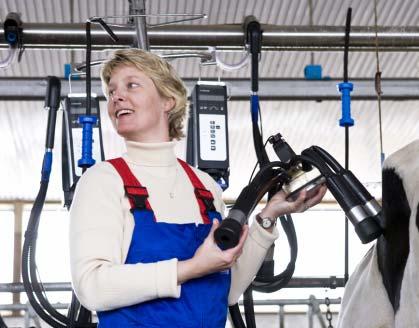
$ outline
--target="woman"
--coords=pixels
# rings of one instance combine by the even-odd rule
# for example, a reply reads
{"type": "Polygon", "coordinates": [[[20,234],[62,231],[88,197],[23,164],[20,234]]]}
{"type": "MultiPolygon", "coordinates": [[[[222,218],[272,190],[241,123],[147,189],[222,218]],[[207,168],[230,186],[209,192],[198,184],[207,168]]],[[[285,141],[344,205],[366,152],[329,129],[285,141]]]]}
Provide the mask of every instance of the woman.
{"type": "MultiPolygon", "coordinates": [[[[85,307],[98,312],[100,327],[225,327],[227,305],[235,303],[252,280],[271,245],[279,235],[274,225],[265,229],[256,222],[249,228],[245,226],[237,247],[223,251],[216,246],[213,234],[223,216],[224,208],[220,188],[208,175],[175,158],[173,140],[181,138],[187,103],[187,92],[182,82],[170,65],[155,55],[138,49],[117,50],[103,66],[101,76],[108,103],[108,114],[118,134],[126,140],[127,152],[122,158],[97,164],[86,172],[79,181],[71,211],[70,243],[73,286],[78,298],[85,307]]],[[[323,186],[315,196],[307,200],[303,191],[295,202],[286,202],[282,192],[275,195],[261,212],[260,217],[274,219],[283,214],[303,211],[319,202],[327,189],[323,186]]]]}

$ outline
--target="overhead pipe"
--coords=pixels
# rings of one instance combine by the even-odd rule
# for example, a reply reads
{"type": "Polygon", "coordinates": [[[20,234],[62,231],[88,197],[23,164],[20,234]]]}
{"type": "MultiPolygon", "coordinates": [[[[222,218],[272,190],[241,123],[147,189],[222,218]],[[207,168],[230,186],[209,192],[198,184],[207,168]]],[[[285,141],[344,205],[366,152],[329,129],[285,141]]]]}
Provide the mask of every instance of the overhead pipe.
{"type": "MultiPolygon", "coordinates": [[[[243,50],[244,38],[244,32],[241,24],[224,24],[220,25],[172,25],[155,27],[147,31],[151,50],[191,50],[206,49],[210,46],[217,47],[217,50],[243,50]]],[[[262,24],[263,35],[262,50],[317,51],[325,51],[342,50],[344,46],[344,26],[285,26],[262,24]]],[[[82,49],[86,46],[84,23],[23,23],[23,43],[26,48],[35,48],[82,49]]],[[[378,27],[378,42],[380,51],[419,51],[419,27],[378,27]]],[[[98,26],[92,26],[92,50],[102,50],[112,48],[130,47],[134,44],[137,36],[135,26],[128,26],[122,27],[112,27],[120,42],[113,43],[105,31],[98,26]]],[[[375,51],[375,27],[352,27],[350,51],[375,51]]],[[[0,30],[0,48],[9,47],[4,38],[4,32],[0,30]]]]}
{"type": "MultiPolygon", "coordinates": [[[[336,86],[338,80],[327,80],[311,81],[300,79],[260,79],[259,82],[260,89],[259,94],[260,99],[265,100],[281,100],[285,101],[296,100],[332,100],[336,101],[340,99],[340,95],[336,93],[336,86]]],[[[12,78],[0,78],[0,101],[11,100],[43,100],[45,96],[45,92],[47,83],[44,78],[12,78]]],[[[385,92],[382,97],[382,100],[419,100],[419,81],[416,79],[382,79],[382,87],[385,92]]],[[[356,79],[352,81],[358,86],[352,95],[352,100],[376,100],[375,88],[375,83],[374,79],[356,79]]],[[[241,100],[248,99],[249,95],[249,81],[246,79],[228,79],[224,78],[223,81],[227,84],[230,98],[234,100],[241,100]]],[[[71,92],[74,93],[82,93],[85,89],[85,80],[75,80],[71,81],[71,91],[67,80],[62,80],[61,94],[64,96],[71,92]]],[[[98,95],[100,100],[104,100],[101,83],[99,79],[96,78],[91,80],[92,92],[98,95]]],[[[184,81],[188,89],[192,90],[197,80],[196,78],[185,78],[184,81]]]]}

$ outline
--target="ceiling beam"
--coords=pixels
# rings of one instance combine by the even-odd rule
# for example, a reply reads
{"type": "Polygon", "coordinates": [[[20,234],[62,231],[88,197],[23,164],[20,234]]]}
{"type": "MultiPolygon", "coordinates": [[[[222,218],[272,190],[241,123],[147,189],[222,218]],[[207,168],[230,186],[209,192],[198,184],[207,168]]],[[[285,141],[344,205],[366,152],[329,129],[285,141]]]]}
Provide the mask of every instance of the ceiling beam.
{"type": "MultiPolygon", "coordinates": [[[[262,100],[314,100],[318,101],[323,100],[340,100],[340,95],[336,87],[340,80],[315,80],[311,81],[302,79],[261,79],[259,83],[259,95],[262,100]]],[[[45,96],[47,82],[46,78],[0,78],[0,100],[43,100],[45,96]]],[[[383,79],[381,84],[383,93],[382,100],[419,100],[419,80],[415,79],[383,79]]],[[[354,89],[351,95],[353,100],[376,100],[375,84],[373,79],[356,79],[351,81],[354,85],[354,89]]],[[[250,83],[248,79],[222,79],[227,84],[229,94],[232,100],[248,100],[250,93],[250,83]]],[[[85,80],[75,80],[71,82],[71,91],[74,93],[85,93],[85,80]]],[[[101,83],[99,79],[92,79],[92,92],[98,95],[101,100],[105,99],[102,94],[101,83]]],[[[68,80],[62,79],[61,95],[66,96],[70,91],[68,80]]],[[[197,81],[196,79],[183,79],[190,93],[197,81]]]]}
{"type": "MultiPolygon", "coordinates": [[[[172,25],[155,27],[147,30],[147,36],[152,50],[166,50],[170,49],[183,50],[207,50],[209,46],[215,47],[219,50],[243,50],[245,37],[242,24],[196,25],[188,25],[172,25]]],[[[263,31],[262,50],[321,51],[343,50],[345,26],[285,26],[262,24],[261,27],[263,31]]],[[[25,48],[56,49],[86,49],[85,23],[23,23],[23,33],[22,37],[25,48]]],[[[413,26],[406,27],[378,27],[378,43],[380,51],[419,51],[419,27],[413,26]]],[[[136,31],[133,25],[112,28],[119,39],[115,44],[100,26],[92,25],[92,50],[100,50],[113,48],[130,47],[136,43],[136,31]]],[[[375,28],[367,26],[351,26],[350,45],[350,51],[375,51],[375,28]]],[[[3,29],[0,29],[0,48],[7,48],[3,29]]]]}

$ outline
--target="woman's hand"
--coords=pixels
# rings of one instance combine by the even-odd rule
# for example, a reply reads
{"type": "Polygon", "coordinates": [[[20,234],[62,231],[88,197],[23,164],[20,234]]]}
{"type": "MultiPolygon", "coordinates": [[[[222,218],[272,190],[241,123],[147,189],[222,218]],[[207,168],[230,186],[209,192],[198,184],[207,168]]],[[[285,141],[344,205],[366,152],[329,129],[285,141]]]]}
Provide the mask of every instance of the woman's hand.
{"type": "Polygon", "coordinates": [[[179,285],[188,280],[206,275],[215,272],[223,271],[232,267],[237,259],[242,254],[243,246],[248,234],[248,226],[244,224],[239,243],[235,247],[223,251],[219,248],[214,239],[214,231],[218,228],[219,224],[218,220],[214,220],[209,234],[202,244],[197,250],[192,258],[188,260],[178,262],[178,283],[179,285]]]}
{"type": "Polygon", "coordinates": [[[275,218],[286,214],[303,212],[309,208],[317,204],[321,201],[327,190],[327,186],[323,185],[318,188],[317,192],[308,198],[306,190],[302,190],[299,194],[298,198],[294,201],[287,201],[285,193],[282,190],[278,192],[270,199],[265,207],[260,214],[261,217],[266,217],[275,218]]]}

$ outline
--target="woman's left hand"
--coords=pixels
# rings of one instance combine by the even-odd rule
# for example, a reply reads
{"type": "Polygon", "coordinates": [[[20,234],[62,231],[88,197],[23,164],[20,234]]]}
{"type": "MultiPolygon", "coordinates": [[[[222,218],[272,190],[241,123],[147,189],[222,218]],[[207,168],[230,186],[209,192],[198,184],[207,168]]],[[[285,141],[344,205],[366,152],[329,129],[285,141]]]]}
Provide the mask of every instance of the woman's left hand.
{"type": "Polygon", "coordinates": [[[298,198],[294,201],[286,201],[286,194],[282,190],[278,192],[270,199],[265,207],[260,214],[261,217],[268,217],[275,218],[286,214],[303,212],[309,208],[312,207],[320,202],[324,196],[327,190],[327,186],[323,185],[317,189],[317,192],[310,197],[307,196],[307,190],[302,190],[299,194],[298,198]]]}

